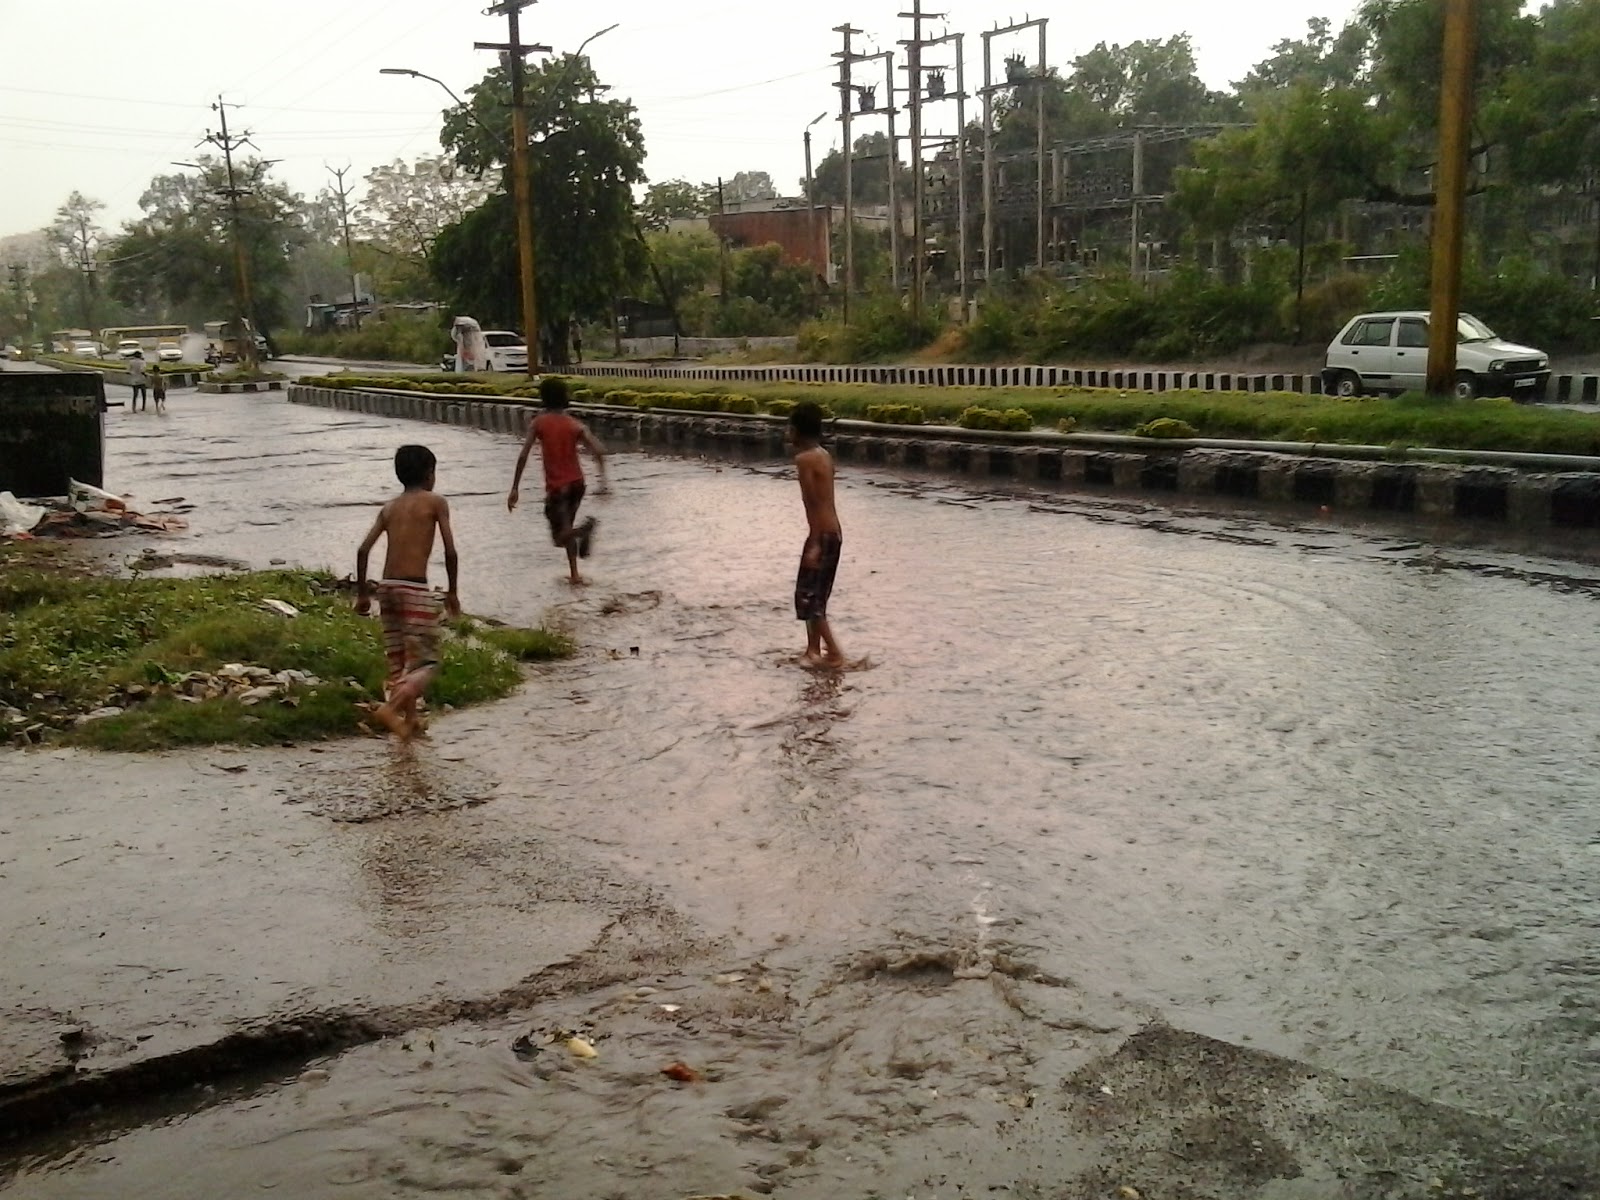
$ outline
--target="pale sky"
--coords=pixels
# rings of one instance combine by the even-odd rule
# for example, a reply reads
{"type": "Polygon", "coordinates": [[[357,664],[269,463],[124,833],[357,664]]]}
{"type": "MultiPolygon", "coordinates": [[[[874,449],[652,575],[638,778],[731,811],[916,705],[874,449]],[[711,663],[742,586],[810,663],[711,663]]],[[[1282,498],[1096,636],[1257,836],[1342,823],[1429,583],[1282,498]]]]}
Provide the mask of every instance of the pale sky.
{"type": "MultiPolygon", "coordinates": [[[[492,64],[492,56],[472,49],[474,40],[504,41],[505,21],[481,14],[489,0],[223,0],[173,5],[84,0],[64,8],[34,0],[0,0],[0,236],[41,228],[74,188],[106,202],[108,228],[138,215],[138,198],[151,177],[198,153],[195,144],[216,121],[208,107],[218,94],[244,108],[229,115],[230,128],[250,128],[265,157],[282,159],[276,175],[310,196],[329,179],[324,166],[353,165],[356,180],[376,164],[438,152],[439,113],[450,101],[434,83],[377,74],[380,66],[408,67],[437,76],[461,93],[492,64]]],[[[816,158],[839,143],[832,28],[849,21],[864,31],[863,50],[889,49],[909,34],[905,0],[674,0],[611,0],[602,3],[544,0],[524,12],[524,39],[569,51],[602,27],[620,25],[588,48],[600,77],[641,110],[651,179],[710,180],[745,170],[768,170],[782,193],[794,194],[803,171],[802,130],[821,111],[831,115],[813,130],[816,158]]],[[[930,32],[967,32],[969,88],[981,81],[981,31],[1031,15],[1051,18],[1049,60],[1060,67],[1099,41],[1122,42],[1188,31],[1193,37],[1203,79],[1217,89],[1240,77],[1281,38],[1299,36],[1312,15],[1344,21],[1353,6],[1343,0],[1238,0],[1213,6],[1170,0],[1088,5],[1044,3],[1029,12],[1021,0],[953,0],[930,32]]]]}

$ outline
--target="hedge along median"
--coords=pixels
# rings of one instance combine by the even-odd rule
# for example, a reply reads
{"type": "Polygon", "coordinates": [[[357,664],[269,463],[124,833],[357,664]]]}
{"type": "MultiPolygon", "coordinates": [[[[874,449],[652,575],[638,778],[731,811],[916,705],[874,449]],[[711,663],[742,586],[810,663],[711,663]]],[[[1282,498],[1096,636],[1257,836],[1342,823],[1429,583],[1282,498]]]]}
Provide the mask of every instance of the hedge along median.
{"type": "MultiPolygon", "coordinates": [[[[1078,432],[1134,433],[1141,428],[1168,430],[1177,422],[1205,438],[1393,447],[1398,457],[1410,446],[1600,456],[1600,417],[1572,411],[1518,406],[1504,399],[1455,400],[1409,395],[1395,399],[1322,397],[1287,392],[1139,391],[1063,388],[951,388],[899,385],[739,381],[736,385],[700,384],[694,392],[682,391],[682,381],[619,377],[587,377],[572,380],[575,401],[708,412],[763,412],[784,417],[798,400],[816,400],[832,415],[892,423],[899,410],[913,407],[930,423],[960,425],[962,414],[973,408],[1003,416],[1003,428],[1017,429],[1025,418],[1035,425],[1059,429],[1065,420],[1078,432]]],[[[445,376],[375,377],[336,375],[302,381],[313,387],[403,390],[537,404],[535,392],[525,377],[493,376],[470,383],[445,376]]],[[[966,428],[994,428],[990,417],[973,415],[966,428]]]]}
{"type": "MultiPolygon", "coordinates": [[[[148,750],[195,744],[260,744],[346,735],[358,732],[356,704],[380,698],[386,668],[378,623],[354,613],[349,598],[327,573],[279,571],[180,579],[76,577],[40,570],[26,558],[0,559],[0,715],[7,733],[33,742],[58,733],[78,743],[106,749],[148,750]],[[262,605],[269,598],[292,605],[300,615],[287,617],[262,605]]],[[[431,704],[461,706],[505,697],[521,680],[520,662],[563,657],[572,651],[567,639],[550,631],[494,628],[468,619],[452,624],[444,641],[441,670],[430,692],[431,704]]]]}

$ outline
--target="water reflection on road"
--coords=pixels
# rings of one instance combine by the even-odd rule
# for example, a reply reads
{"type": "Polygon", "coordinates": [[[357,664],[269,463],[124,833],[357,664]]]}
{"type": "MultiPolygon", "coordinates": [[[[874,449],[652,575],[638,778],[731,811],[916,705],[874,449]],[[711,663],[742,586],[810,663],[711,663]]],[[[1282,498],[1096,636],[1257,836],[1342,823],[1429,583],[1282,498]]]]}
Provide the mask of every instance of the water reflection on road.
{"type": "Polygon", "coordinates": [[[146,496],[187,496],[198,545],[263,566],[276,558],[343,569],[390,480],[389,456],[402,440],[426,441],[440,455],[439,485],[454,505],[468,609],[522,623],[549,616],[571,628],[586,649],[507,706],[442,722],[435,735],[502,782],[493,804],[525,805],[528,822],[582,837],[595,856],[650,883],[679,911],[735,948],[784,946],[796,972],[819,981],[850,955],[996,940],[1040,970],[1141,1013],[1465,1106],[1570,1133],[1600,1118],[1593,1085],[1600,1048],[1600,810],[1595,799],[1600,661],[1591,651],[1600,571],[1510,551],[1440,547],[1409,532],[1316,528],[1058,495],[974,493],[960,485],[847,470],[839,504],[849,536],[833,616],[849,653],[871,656],[872,669],[828,678],[792,666],[801,638],[786,601],[801,530],[795,486],[778,470],[630,455],[617,460],[588,590],[569,590],[535,511],[504,512],[514,441],[506,437],[260,401],[179,398],[169,419],[118,416],[110,485],[146,496]]]}

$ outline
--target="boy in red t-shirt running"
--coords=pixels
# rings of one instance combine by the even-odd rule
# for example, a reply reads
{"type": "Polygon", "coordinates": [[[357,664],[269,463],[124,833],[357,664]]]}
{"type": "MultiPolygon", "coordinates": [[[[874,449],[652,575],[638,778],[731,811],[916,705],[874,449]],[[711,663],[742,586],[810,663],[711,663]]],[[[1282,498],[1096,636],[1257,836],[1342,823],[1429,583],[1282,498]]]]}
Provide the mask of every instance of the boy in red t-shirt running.
{"type": "Polygon", "coordinates": [[[536,441],[540,446],[546,493],[545,510],[554,544],[566,550],[572,584],[583,584],[578,568],[578,558],[589,556],[597,521],[592,517],[577,526],[577,512],[586,492],[585,476],[577,453],[580,445],[587,447],[595,458],[600,477],[599,495],[608,492],[604,448],[587,427],[565,411],[571,403],[565,379],[548,375],[541,380],[539,390],[544,412],[532,420],[515,468],[513,484],[507,500],[508,512],[517,509],[521,479],[536,441]]]}

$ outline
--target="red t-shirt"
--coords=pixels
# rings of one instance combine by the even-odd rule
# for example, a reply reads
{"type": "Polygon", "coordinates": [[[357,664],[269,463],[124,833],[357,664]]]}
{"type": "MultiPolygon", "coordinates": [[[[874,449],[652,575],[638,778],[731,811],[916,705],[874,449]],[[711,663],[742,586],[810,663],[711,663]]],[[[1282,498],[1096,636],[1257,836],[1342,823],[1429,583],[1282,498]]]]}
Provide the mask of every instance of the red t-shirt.
{"type": "Polygon", "coordinates": [[[540,445],[546,491],[552,492],[582,481],[585,477],[578,456],[582,427],[576,419],[563,412],[546,412],[537,417],[533,427],[540,445]]]}

